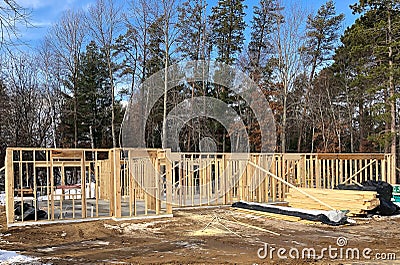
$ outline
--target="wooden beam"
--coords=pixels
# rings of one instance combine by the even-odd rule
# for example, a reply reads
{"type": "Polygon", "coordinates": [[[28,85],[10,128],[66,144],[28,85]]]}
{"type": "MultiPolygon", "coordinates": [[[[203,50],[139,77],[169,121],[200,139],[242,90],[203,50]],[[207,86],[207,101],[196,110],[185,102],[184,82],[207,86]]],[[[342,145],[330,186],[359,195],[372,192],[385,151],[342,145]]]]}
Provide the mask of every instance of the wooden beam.
{"type": "MultiPolygon", "coordinates": [[[[270,191],[271,189],[271,197],[273,202],[277,201],[276,200],[276,190],[277,192],[276,184],[276,180],[277,179],[273,178],[271,180],[270,191]]],[[[280,156],[279,154],[273,157],[271,168],[270,167],[271,173],[272,173],[276,175],[277,173],[277,163],[280,156]]],[[[270,176],[269,173],[268,175],[270,176]]],[[[266,173],[265,171],[264,173],[266,173]]]]}
{"type": "Polygon", "coordinates": [[[120,150],[118,149],[113,149],[113,165],[114,173],[113,171],[114,185],[113,184],[114,189],[113,190],[114,192],[113,196],[115,197],[114,202],[114,217],[119,218],[120,218],[122,213],[121,206],[121,186],[120,173],[121,169],[120,164],[120,150]]]}
{"type": "Polygon", "coordinates": [[[54,172],[53,161],[52,152],[49,153],[50,159],[50,169],[49,167],[50,173],[49,172],[50,182],[50,190],[47,191],[48,195],[50,192],[51,214],[51,220],[54,220],[54,208],[55,210],[54,203],[54,192],[55,194],[54,185],[54,172]]]}
{"type": "Polygon", "coordinates": [[[7,221],[7,225],[10,224],[14,223],[14,179],[13,158],[13,150],[11,149],[7,149],[6,151],[5,172],[5,180],[6,202],[6,209],[7,221]]]}
{"type": "Polygon", "coordinates": [[[37,191],[37,178],[36,174],[35,159],[35,151],[33,151],[33,161],[34,159],[33,166],[33,181],[34,189],[33,187],[34,197],[34,201],[35,217],[35,221],[37,221],[37,212],[38,208],[37,191]]]}
{"type": "Polygon", "coordinates": [[[319,153],[317,154],[317,158],[322,160],[327,159],[333,160],[334,159],[341,159],[345,160],[356,159],[360,160],[359,159],[363,160],[368,159],[374,159],[381,160],[385,159],[385,154],[364,153],[351,153],[345,154],[343,153],[339,154],[319,153]]]}
{"type": "MultiPolygon", "coordinates": [[[[82,213],[82,218],[86,218],[87,216],[86,196],[86,175],[85,156],[85,152],[83,151],[82,150],[80,155],[81,159],[81,195],[82,213]]],[[[88,172],[89,174],[89,181],[90,179],[90,172],[88,172]]]]}
{"type": "Polygon", "coordinates": [[[227,186],[226,180],[227,170],[227,166],[226,157],[227,156],[223,155],[220,164],[219,175],[221,179],[221,191],[223,192],[223,196],[222,201],[223,199],[223,204],[228,204],[228,198],[227,193],[229,192],[227,186]]]}
{"type": "Polygon", "coordinates": [[[321,186],[321,160],[317,157],[316,156],[315,163],[316,178],[315,182],[316,180],[316,188],[320,188],[321,186]]]}
{"type": "Polygon", "coordinates": [[[396,156],[392,155],[390,155],[391,163],[391,175],[390,184],[396,184],[396,156]]]}
{"type": "Polygon", "coordinates": [[[82,151],[84,154],[84,151],[80,150],[70,149],[64,150],[66,149],[61,149],[59,150],[52,150],[51,153],[53,158],[68,158],[72,159],[72,158],[76,159],[80,159],[82,156],[82,151]]]}
{"type": "Polygon", "coordinates": [[[99,180],[99,171],[97,157],[97,151],[95,151],[95,156],[93,166],[94,166],[95,182],[95,190],[96,208],[96,217],[100,216],[99,215],[99,180]]]}
{"type": "Polygon", "coordinates": [[[167,158],[165,159],[166,167],[166,213],[168,214],[172,214],[172,172],[172,168],[171,161],[167,158]]]}
{"type": "Polygon", "coordinates": [[[114,158],[114,149],[110,149],[112,150],[109,150],[109,170],[110,174],[105,177],[108,177],[108,181],[105,182],[108,184],[107,194],[110,201],[110,208],[109,206],[110,212],[110,217],[115,217],[115,201],[114,190],[115,180],[114,182],[115,177],[114,170],[115,165],[114,158]]]}

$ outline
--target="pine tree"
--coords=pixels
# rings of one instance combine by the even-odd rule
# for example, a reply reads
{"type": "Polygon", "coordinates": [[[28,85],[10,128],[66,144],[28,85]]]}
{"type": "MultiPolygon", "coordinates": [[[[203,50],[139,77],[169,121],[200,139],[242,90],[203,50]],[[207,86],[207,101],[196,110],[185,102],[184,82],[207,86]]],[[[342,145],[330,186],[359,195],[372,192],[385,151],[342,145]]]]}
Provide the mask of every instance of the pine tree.
{"type": "MultiPolygon", "coordinates": [[[[212,12],[209,18],[211,25],[211,36],[210,43],[216,50],[216,60],[225,64],[232,65],[236,62],[239,55],[242,52],[244,43],[244,30],[246,26],[244,19],[245,14],[243,10],[247,7],[243,4],[244,0],[228,0],[230,1],[219,0],[216,6],[212,8],[212,12]]],[[[224,152],[229,150],[230,145],[229,140],[226,136],[226,131],[223,126],[216,121],[211,119],[207,120],[207,128],[209,128],[211,134],[218,144],[218,150],[224,152]]],[[[212,96],[221,100],[227,104],[231,104],[238,99],[230,95],[228,88],[217,85],[213,85],[208,88],[207,96],[212,96]]],[[[217,71],[214,72],[216,77],[221,74],[217,71]]]]}
{"type": "Polygon", "coordinates": [[[110,84],[107,71],[107,65],[103,54],[93,41],[86,47],[86,52],[82,55],[81,64],[79,75],[78,101],[79,103],[79,114],[78,118],[80,127],[79,128],[79,133],[81,144],[90,147],[92,139],[95,148],[112,146],[112,137],[110,133],[111,129],[109,122],[111,118],[112,99],[110,93],[110,84]],[[90,135],[90,128],[92,128],[92,135],[90,135]]]}
{"type": "MultiPolygon", "coordinates": [[[[317,68],[323,68],[327,62],[331,60],[339,39],[339,31],[341,24],[344,19],[344,14],[336,14],[335,6],[333,0],[329,0],[319,8],[315,16],[310,14],[308,17],[306,27],[306,44],[300,49],[305,57],[305,64],[309,67],[308,82],[304,95],[301,113],[301,119],[305,121],[307,113],[309,113],[308,107],[310,99],[310,92],[313,90],[312,85],[317,68]]],[[[300,125],[297,143],[297,151],[300,152],[303,138],[303,133],[305,124],[304,123],[300,125]]],[[[310,129],[314,131],[315,127],[310,129]]]]}
{"type": "Polygon", "coordinates": [[[260,0],[259,5],[254,7],[253,14],[254,12],[251,28],[251,38],[248,49],[250,66],[250,76],[257,82],[267,79],[271,72],[269,65],[269,61],[271,57],[272,50],[271,35],[275,30],[278,22],[283,22],[283,18],[280,12],[282,9],[276,0],[260,0]]]}
{"type": "Polygon", "coordinates": [[[114,46],[115,50],[115,56],[122,55],[122,61],[117,65],[120,70],[120,77],[128,76],[128,77],[131,82],[130,89],[124,92],[128,95],[132,95],[135,88],[137,77],[139,62],[139,38],[137,37],[138,33],[136,29],[131,25],[127,25],[127,29],[125,34],[123,34],[118,37],[114,46]]]}
{"type": "Polygon", "coordinates": [[[192,1],[186,1],[178,8],[179,16],[178,15],[179,22],[176,26],[180,29],[180,33],[177,41],[178,43],[178,50],[181,54],[181,58],[186,58],[190,60],[204,60],[208,52],[209,47],[208,42],[209,37],[205,14],[207,5],[204,0],[196,0],[192,1]]]}
{"type": "Polygon", "coordinates": [[[210,18],[212,27],[212,42],[215,46],[217,50],[217,61],[223,62],[227,64],[233,64],[237,58],[238,54],[242,51],[244,42],[244,30],[246,26],[244,19],[245,14],[243,10],[247,7],[243,4],[244,0],[219,0],[216,7],[212,7],[212,13],[210,18]]]}
{"type": "Polygon", "coordinates": [[[112,101],[110,93],[110,83],[108,75],[107,64],[103,54],[98,46],[93,41],[88,44],[85,51],[81,56],[77,80],[77,88],[76,92],[73,96],[65,94],[64,97],[65,102],[60,125],[58,130],[60,134],[62,145],[67,146],[71,141],[71,137],[73,134],[73,124],[70,110],[76,100],[78,107],[77,111],[78,137],[78,146],[90,148],[93,140],[94,148],[109,147],[113,147],[110,123],[111,117],[112,101]],[[92,136],[90,133],[92,128],[92,136]]]}
{"type": "Polygon", "coordinates": [[[345,103],[348,107],[348,114],[350,122],[351,151],[357,150],[361,152],[367,152],[366,147],[369,145],[367,137],[371,134],[372,127],[368,128],[366,125],[366,117],[370,110],[368,100],[371,96],[370,83],[369,78],[364,74],[367,66],[372,63],[370,54],[372,54],[370,35],[371,31],[367,29],[372,26],[371,21],[367,22],[365,17],[357,20],[355,24],[346,30],[341,39],[343,45],[337,49],[334,57],[335,62],[332,67],[335,74],[343,80],[342,90],[346,95],[346,99],[345,103]],[[354,117],[359,126],[353,130],[353,121],[354,117]]]}
{"type": "MultiPolygon", "coordinates": [[[[376,26],[374,34],[375,40],[374,50],[377,61],[377,65],[372,68],[378,81],[380,76],[383,79],[379,85],[384,87],[385,93],[386,112],[388,113],[388,117],[386,124],[386,132],[390,131],[390,133],[385,133],[388,139],[385,144],[385,151],[390,152],[393,158],[393,163],[397,163],[397,136],[398,131],[397,126],[397,100],[399,96],[397,89],[399,82],[398,76],[400,72],[399,61],[400,29],[399,21],[400,13],[400,0],[359,0],[359,3],[351,6],[354,12],[359,13],[376,13],[375,20],[376,26]]],[[[394,168],[391,174],[395,175],[396,171],[394,168]]]]}
{"type": "Polygon", "coordinates": [[[371,145],[378,144],[385,147],[386,151],[396,153],[396,99],[398,95],[394,88],[398,86],[400,82],[398,77],[400,71],[399,62],[399,51],[400,29],[399,25],[400,11],[396,5],[390,5],[392,1],[372,2],[363,2],[359,5],[352,6],[357,11],[365,10],[364,14],[359,18],[353,26],[347,29],[342,39],[343,46],[338,49],[335,56],[335,72],[346,76],[348,80],[348,90],[353,99],[354,113],[358,113],[359,151],[369,151],[371,145]]]}
{"type": "Polygon", "coordinates": [[[145,67],[146,72],[145,74],[146,78],[159,71],[164,68],[165,58],[165,54],[162,46],[163,42],[162,22],[162,17],[160,17],[151,24],[148,32],[149,36],[148,51],[147,59],[145,67]]]}
{"type": "MultiPolygon", "coordinates": [[[[178,46],[177,50],[180,54],[180,57],[185,60],[205,60],[209,59],[211,46],[210,43],[210,30],[207,24],[207,17],[206,12],[207,4],[205,0],[190,0],[184,2],[178,9],[179,14],[177,27],[179,28],[179,35],[177,40],[178,46]]],[[[204,126],[199,126],[203,117],[198,117],[191,120],[189,125],[185,127],[185,133],[182,133],[182,142],[185,143],[182,147],[186,151],[198,151],[199,136],[202,135],[205,130],[204,126]]],[[[187,85],[180,88],[181,93],[192,100],[193,100],[195,96],[202,96],[206,94],[207,86],[206,82],[202,81],[203,82],[191,82],[187,85]]],[[[203,69],[205,73],[207,69],[203,69]]]]}
{"type": "MultiPolygon", "coordinates": [[[[273,84],[271,76],[273,71],[271,62],[274,62],[273,53],[273,45],[271,41],[272,36],[277,29],[278,23],[283,23],[283,17],[281,13],[283,9],[276,0],[260,0],[258,5],[254,6],[253,11],[253,18],[251,22],[251,37],[247,52],[247,61],[245,64],[244,69],[255,82],[259,85],[266,97],[271,94],[273,84]]],[[[261,146],[260,125],[253,115],[251,109],[247,106],[241,106],[241,108],[245,114],[247,130],[251,139],[251,149],[259,151],[261,146]]],[[[273,108],[277,105],[272,102],[271,107],[273,108]]]]}
{"type": "Polygon", "coordinates": [[[311,66],[309,77],[309,81],[311,84],[318,66],[323,66],[325,62],[331,60],[337,43],[339,39],[339,30],[344,18],[344,14],[336,14],[335,6],[333,0],[329,0],[319,8],[315,16],[309,15],[307,21],[307,25],[306,27],[307,31],[306,35],[307,41],[302,50],[308,57],[308,60],[311,66]]]}

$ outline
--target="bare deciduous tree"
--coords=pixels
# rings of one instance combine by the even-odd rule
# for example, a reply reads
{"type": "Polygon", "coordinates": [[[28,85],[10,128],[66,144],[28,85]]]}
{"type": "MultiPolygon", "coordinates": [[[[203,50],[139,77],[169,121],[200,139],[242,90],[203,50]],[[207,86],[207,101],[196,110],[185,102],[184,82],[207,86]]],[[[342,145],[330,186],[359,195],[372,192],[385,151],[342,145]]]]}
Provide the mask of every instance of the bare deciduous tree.
{"type": "Polygon", "coordinates": [[[167,140],[166,135],[167,126],[166,128],[167,110],[167,106],[168,84],[168,67],[170,63],[169,59],[171,55],[170,53],[173,46],[177,38],[177,34],[176,30],[179,28],[174,27],[177,17],[177,5],[178,1],[174,0],[162,0],[162,10],[163,26],[162,26],[164,38],[164,53],[165,51],[164,58],[164,88],[163,111],[162,136],[162,148],[166,148],[166,144],[167,140]]]}
{"type": "Polygon", "coordinates": [[[83,15],[82,11],[76,11],[68,10],[63,15],[58,23],[54,25],[47,38],[49,44],[55,57],[54,63],[57,64],[60,70],[59,80],[64,83],[64,88],[67,93],[71,93],[74,99],[73,110],[74,143],[74,147],[78,147],[78,130],[77,117],[78,113],[77,98],[76,96],[78,87],[78,74],[82,47],[85,39],[85,32],[83,22],[83,15]]]}
{"type": "Polygon", "coordinates": [[[45,93],[40,89],[39,78],[39,71],[36,62],[37,58],[31,57],[25,54],[21,54],[9,59],[7,63],[7,69],[4,73],[9,97],[9,110],[7,114],[7,118],[8,122],[7,127],[11,146],[27,146],[40,147],[47,146],[48,134],[51,126],[50,115],[50,108],[47,103],[45,93]]]}
{"type": "Polygon", "coordinates": [[[286,131],[287,123],[288,101],[289,92],[293,90],[294,83],[301,72],[302,64],[300,49],[304,43],[304,33],[302,27],[304,25],[305,17],[304,11],[294,4],[288,8],[289,15],[284,15],[284,22],[278,19],[276,31],[273,32],[272,37],[273,56],[275,61],[273,69],[273,74],[281,90],[280,97],[282,104],[282,112],[280,136],[281,142],[281,149],[280,151],[284,153],[286,150],[286,131]]]}
{"type": "Polygon", "coordinates": [[[30,14],[28,10],[19,5],[15,0],[5,0],[0,3],[0,48],[4,47],[7,51],[14,43],[14,40],[19,37],[19,31],[18,27],[22,25],[26,26],[30,24],[30,14]]]}
{"type": "Polygon", "coordinates": [[[51,48],[49,41],[45,39],[38,49],[38,65],[40,73],[41,86],[46,96],[47,102],[49,105],[50,110],[51,128],[52,146],[57,149],[57,125],[60,121],[58,118],[61,112],[63,102],[60,87],[63,87],[59,77],[60,75],[60,69],[55,61],[56,57],[53,52],[54,52],[51,48]]]}
{"type": "Polygon", "coordinates": [[[115,68],[113,60],[113,47],[123,21],[122,18],[122,8],[116,4],[114,0],[98,0],[95,4],[89,8],[86,24],[90,31],[91,35],[105,54],[105,59],[107,63],[108,72],[111,89],[112,103],[112,113],[111,124],[113,147],[117,146],[115,131],[115,81],[114,76],[115,68]]]}

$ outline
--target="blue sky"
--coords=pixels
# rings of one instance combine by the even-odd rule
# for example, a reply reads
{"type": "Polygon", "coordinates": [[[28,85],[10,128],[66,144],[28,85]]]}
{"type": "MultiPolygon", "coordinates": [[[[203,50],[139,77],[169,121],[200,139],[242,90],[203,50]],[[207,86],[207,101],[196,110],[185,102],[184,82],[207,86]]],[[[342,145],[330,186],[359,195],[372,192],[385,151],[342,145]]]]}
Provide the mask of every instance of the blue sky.
{"type": "Polygon", "coordinates": [[[64,11],[71,9],[87,8],[91,4],[96,1],[90,0],[66,0],[62,1],[56,0],[15,0],[19,5],[31,11],[32,27],[25,30],[21,30],[22,39],[29,44],[33,45],[42,39],[52,24],[58,21],[64,11]]]}
{"type": "MultiPolygon", "coordinates": [[[[89,5],[95,3],[95,0],[66,0],[62,1],[58,0],[16,0],[20,5],[31,10],[32,12],[32,24],[36,27],[21,31],[22,39],[27,43],[33,46],[41,40],[53,23],[57,22],[63,12],[69,9],[87,9],[89,5]]],[[[352,24],[357,16],[352,15],[349,6],[350,4],[354,4],[358,0],[338,0],[336,3],[336,8],[338,12],[345,14],[346,18],[344,24],[344,29],[352,24]]],[[[313,0],[309,1],[305,0],[301,0],[301,5],[310,12],[314,12],[327,0],[313,0]]],[[[246,20],[248,24],[251,19],[252,15],[252,6],[258,3],[258,0],[245,0],[245,3],[248,7],[246,11],[247,15],[246,20]]],[[[209,6],[213,6],[218,0],[208,0],[209,6]]],[[[291,0],[284,0],[283,1],[284,5],[291,0]]],[[[117,0],[123,2],[126,0],[117,0]]],[[[297,2],[299,1],[292,0],[292,1],[297,2]]]]}

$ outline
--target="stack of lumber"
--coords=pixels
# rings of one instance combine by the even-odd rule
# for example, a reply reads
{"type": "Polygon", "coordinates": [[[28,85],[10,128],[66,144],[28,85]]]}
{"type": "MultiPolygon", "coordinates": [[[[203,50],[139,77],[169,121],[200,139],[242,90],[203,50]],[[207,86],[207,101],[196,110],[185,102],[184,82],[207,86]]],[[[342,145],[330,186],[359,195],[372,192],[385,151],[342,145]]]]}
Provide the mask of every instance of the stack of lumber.
{"type": "MultiPolygon", "coordinates": [[[[379,200],[377,197],[377,192],[371,191],[345,190],[322,189],[310,188],[302,188],[301,190],[338,210],[350,210],[349,215],[362,215],[368,213],[365,211],[371,210],[379,206],[379,200]]],[[[323,205],[302,193],[290,187],[286,200],[291,207],[306,209],[325,210],[330,210],[327,206],[323,205]]]]}

